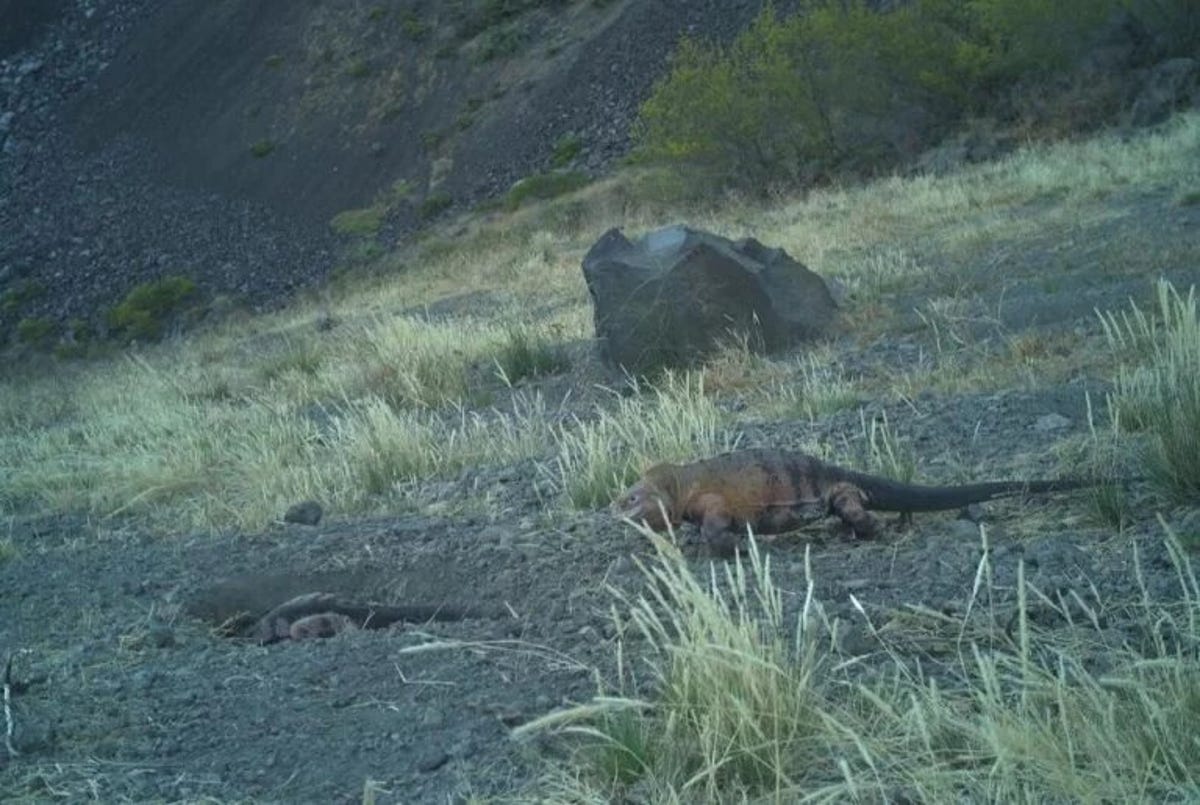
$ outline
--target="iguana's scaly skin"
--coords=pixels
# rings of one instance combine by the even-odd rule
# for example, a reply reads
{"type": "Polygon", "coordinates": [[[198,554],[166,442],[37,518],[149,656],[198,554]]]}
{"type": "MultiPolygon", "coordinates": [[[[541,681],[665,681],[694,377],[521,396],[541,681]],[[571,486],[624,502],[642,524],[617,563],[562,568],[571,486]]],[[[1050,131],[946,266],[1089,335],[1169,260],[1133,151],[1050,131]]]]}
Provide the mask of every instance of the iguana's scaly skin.
{"type": "Polygon", "coordinates": [[[1090,485],[1088,481],[1070,480],[999,481],[956,486],[926,486],[901,483],[835,466],[803,453],[764,449],[749,449],[722,454],[712,458],[682,465],[662,464],[653,467],[613,505],[617,514],[662,530],[688,521],[700,526],[702,537],[716,555],[732,556],[748,526],[760,534],[781,533],[832,514],[841,518],[858,537],[874,537],[880,532],[880,523],[870,510],[906,512],[947,510],[1008,495],[1069,490],[1090,485]]]}

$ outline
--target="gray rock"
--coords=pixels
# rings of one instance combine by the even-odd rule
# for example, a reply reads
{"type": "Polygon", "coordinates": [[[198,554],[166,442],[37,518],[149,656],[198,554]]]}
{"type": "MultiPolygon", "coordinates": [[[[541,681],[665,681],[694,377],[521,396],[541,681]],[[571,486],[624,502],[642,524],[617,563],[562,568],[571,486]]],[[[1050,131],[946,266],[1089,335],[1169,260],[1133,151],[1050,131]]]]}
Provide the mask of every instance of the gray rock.
{"type": "Polygon", "coordinates": [[[153,627],[148,631],[147,638],[147,644],[154,648],[170,648],[176,646],[176,640],[173,628],[164,624],[160,624],[153,627]]]}
{"type": "Polygon", "coordinates": [[[953,537],[973,544],[978,544],[981,538],[978,521],[973,521],[969,519],[955,519],[950,525],[950,532],[953,537]]]}
{"type": "Polygon", "coordinates": [[[323,515],[323,508],[317,501],[309,500],[292,505],[286,512],[283,518],[285,522],[312,526],[316,526],[320,521],[323,515]]]}
{"type": "Polygon", "coordinates": [[[980,503],[971,503],[961,509],[958,514],[959,521],[967,521],[973,525],[983,522],[986,518],[986,508],[980,503]]]}
{"type": "Polygon", "coordinates": [[[1072,425],[1071,420],[1057,413],[1052,413],[1038,417],[1034,424],[1033,429],[1039,432],[1050,432],[1068,429],[1072,425]]]}
{"type": "Polygon", "coordinates": [[[450,759],[450,755],[441,750],[436,749],[426,751],[418,762],[417,767],[420,772],[427,773],[433,772],[445,765],[450,759]]]}
{"type": "Polygon", "coordinates": [[[838,308],[823,279],[780,250],[768,248],[753,239],[735,241],[682,226],[670,226],[651,233],[632,243],[616,228],[605,233],[588,252],[581,265],[593,301],[595,328],[602,357],[611,365],[640,375],[660,368],[689,366],[711,353],[734,332],[747,334],[752,346],[769,352],[832,332],[838,308]]]}

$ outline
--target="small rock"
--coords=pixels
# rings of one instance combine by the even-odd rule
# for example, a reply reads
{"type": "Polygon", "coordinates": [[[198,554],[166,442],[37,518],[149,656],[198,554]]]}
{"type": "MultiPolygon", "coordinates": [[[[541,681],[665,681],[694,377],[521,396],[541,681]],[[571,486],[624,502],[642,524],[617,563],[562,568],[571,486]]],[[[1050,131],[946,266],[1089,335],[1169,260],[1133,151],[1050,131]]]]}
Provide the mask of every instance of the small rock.
{"type": "Polygon", "coordinates": [[[1052,413],[1041,416],[1037,419],[1033,427],[1037,432],[1049,432],[1067,429],[1071,426],[1071,420],[1057,413],[1052,413]]]}
{"type": "Polygon", "coordinates": [[[865,628],[857,624],[853,624],[839,633],[839,647],[846,655],[857,656],[870,654],[879,649],[878,641],[868,633],[865,628]]]}
{"type": "Polygon", "coordinates": [[[968,519],[957,519],[952,522],[950,528],[953,539],[966,540],[977,542],[980,538],[980,533],[978,524],[968,519]]]}
{"type": "Polygon", "coordinates": [[[323,515],[323,509],[319,503],[313,500],[309,500],[295,504],[288,509],[283,518],[285,522],[312,526],[316,526],[320,521],[323,515]]]}
{"type": "Polygon", "coordinates": [[[983,522],[986,518],[986,508],[980,503],[971,503],[960,510],[958,514],[958,518],[976,524],[983,522]]]}
{"type": "Polygon", "coordinates": [[[519,709],[515,707],[503,707],[495,710],[495,715],[500,722],[506,726],[512,728],[523,722],[525,719],[524,713],[519,709]]]}
{"type": "Polygon", "coordinates": [[[170,648],[176,646],[175,634],[171,627],[164,625],[159,625],[151,628],[148,633],[146,639],[147,644],[154,648],[170,648]]]}
{"type": "Polygon", "coordinates": [[[429,773],[435,771],[443,766],[449,761],[450,757],[446,752],[439,750],[433,750],[428,752],[418,761],[417,766],[418,770],[423,773],[429,773]]]}

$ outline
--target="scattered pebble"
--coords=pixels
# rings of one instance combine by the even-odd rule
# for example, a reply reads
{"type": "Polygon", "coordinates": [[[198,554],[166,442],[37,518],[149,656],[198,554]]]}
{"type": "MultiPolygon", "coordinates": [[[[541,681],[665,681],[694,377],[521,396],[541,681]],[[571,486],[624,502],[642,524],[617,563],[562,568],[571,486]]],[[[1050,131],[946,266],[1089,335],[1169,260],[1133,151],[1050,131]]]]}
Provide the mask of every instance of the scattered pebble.
{"type": "Polygon", "coordinates": [[[318,525],[323,515],[323,508],[317,501],[309,500],[292,505],[284,515],[284,522],[313,526],[318,525]]]}
{"type": "Polygon", "coordinates": [[[1072,423],[1070,419],[1057,413],[1052,413],[1038,417],[1033,427],[1037,432],[1050,432],[1062,430],[1070,428],[1072,423]]]}

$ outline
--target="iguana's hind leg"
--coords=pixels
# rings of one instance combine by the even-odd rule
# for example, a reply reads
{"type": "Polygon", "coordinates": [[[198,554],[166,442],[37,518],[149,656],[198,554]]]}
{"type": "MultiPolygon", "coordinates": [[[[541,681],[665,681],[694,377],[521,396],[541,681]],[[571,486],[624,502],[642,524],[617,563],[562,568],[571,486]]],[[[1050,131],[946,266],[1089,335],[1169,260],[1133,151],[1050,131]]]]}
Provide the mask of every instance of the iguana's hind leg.
{"type": "Polygon", "coordinates": [[[877,537],[881,530],[880,521],[866,509],[867,496],[860,488],[848,482],[840,482],[832,486],[827,493],[829,511],[843,520],[853,531],[856,537],[870,539],[877,537]]]}

